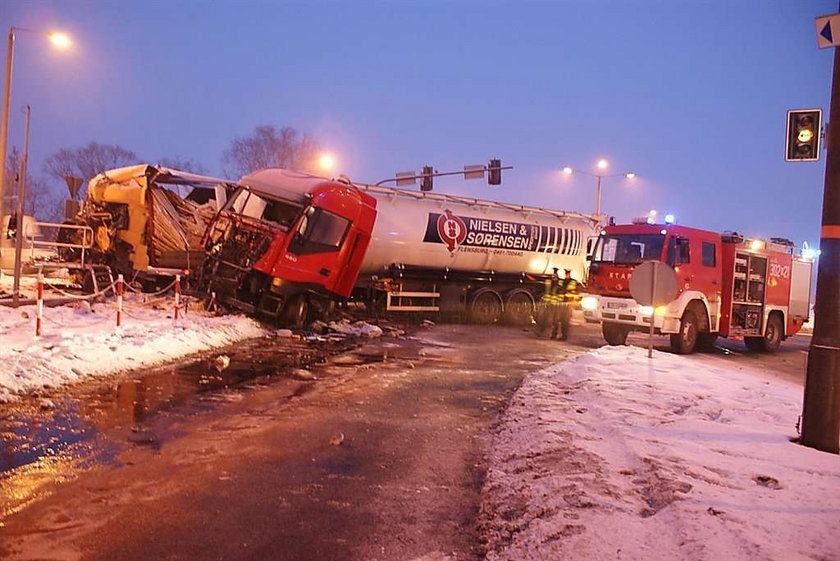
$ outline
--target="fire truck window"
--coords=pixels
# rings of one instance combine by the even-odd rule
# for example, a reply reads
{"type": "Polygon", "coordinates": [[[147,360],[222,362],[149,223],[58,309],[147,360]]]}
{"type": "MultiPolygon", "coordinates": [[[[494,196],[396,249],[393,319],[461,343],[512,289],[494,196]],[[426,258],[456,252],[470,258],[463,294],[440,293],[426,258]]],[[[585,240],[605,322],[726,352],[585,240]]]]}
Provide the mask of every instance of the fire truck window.
{"type": "Polygon", "coordinates": [[[706,242],[702,242],[702,262],[703,266],[712,267],[716,266],[716,249],[714,243],[706,242]]]}
{"type": "Polygon", "coordinates": [[[666,262],[670,265],[674,266],[682,264],[689,264],[690,262],[689,240],[682,238],[671,238],[668,245],[668,249],[666,258],[666,262]]]}
{"type": "Polygon", "coordinates": [[[637,234],[618,234],[620,235],[600,236],[595,247],[593,262],[609,262],[619,264],[635,264],[644,260],[660,258],[665,237],[661,235],[637,234]]]}

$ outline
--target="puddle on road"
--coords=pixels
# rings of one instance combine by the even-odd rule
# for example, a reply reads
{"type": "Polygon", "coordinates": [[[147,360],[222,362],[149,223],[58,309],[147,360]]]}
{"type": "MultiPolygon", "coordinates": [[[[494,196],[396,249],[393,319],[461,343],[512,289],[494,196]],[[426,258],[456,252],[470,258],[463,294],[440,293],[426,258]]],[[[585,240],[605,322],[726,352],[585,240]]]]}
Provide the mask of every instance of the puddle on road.
{"type": "MultiPolygon", "coordinates": [[[[33,398],[0,407],[0,484],[4,479],[3,475],[47,458],[84,459],[94,462],[111,461],[125,444],[158,448],[164,435],[146,430],[144,426],[165,416],[184,416],[214,407],[252,388],[286,379],[293,369],[304,368],[323,361],[331,355],[353,348],[356,344],[349,340],[322,341],[314,344],[290,339],[263,339],[244,342],[190,362],[128,374],[108,381],[95,380],[48,398],[33,398]],[[218,355],[228,355],[231,363],[220,372],[213,362],[218,355]]],[[[302,395],[311,389],[312,383],[305,383],[294,389],[293,398],[302,395]]]]}

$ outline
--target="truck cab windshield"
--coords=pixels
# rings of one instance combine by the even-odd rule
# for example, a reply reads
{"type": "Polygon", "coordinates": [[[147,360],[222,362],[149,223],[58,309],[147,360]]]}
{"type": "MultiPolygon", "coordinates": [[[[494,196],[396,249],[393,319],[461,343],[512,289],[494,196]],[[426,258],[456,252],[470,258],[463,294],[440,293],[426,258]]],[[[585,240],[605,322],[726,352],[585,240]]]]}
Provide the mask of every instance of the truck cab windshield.
{"type": "Polygon", "coordinates": [[[226,207],[238,214],[264,221],[280,226],[284,231],[288,231],[291,225],[302,210],[302,206],[291,202],[261,196],[248,189],[241,189],[232,196],[226,207]]]}
{"type": "Polygon", "coordinates": [[[660,234],[618,234],[616,235],[602,235],[598,239],[593,256],[593,262],[603,262],[627,265],[634,265],[650,259],[660,260],[665,236],[660,234]]]}

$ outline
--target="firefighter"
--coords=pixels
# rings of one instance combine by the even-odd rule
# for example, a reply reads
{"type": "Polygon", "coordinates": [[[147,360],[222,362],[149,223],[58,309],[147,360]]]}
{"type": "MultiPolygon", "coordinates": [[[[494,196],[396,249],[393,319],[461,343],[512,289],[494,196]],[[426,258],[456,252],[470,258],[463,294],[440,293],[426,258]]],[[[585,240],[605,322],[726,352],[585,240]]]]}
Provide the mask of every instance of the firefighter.
{"type": "Polygon", "coordinates": [[[569,335],[571,318],[573,310],[577,302],[580,298],[579,289],[579,283],[571,277],[571,269],[565,269],[565,274],[563,279],[560,283],[558,293],[560,302],[558,306],[558,318],[559,330],[554,326],[553,333],[559,335],[559,340],[567,340],[569,335]]]}
{"type": "Polygon", "coordinates": [[[559,276],[559,268],[554,268],[552,275],[545,280],[545,287],[543,295],[541,299],[539,313],[536,324],[538,334],[541,336],[548,332],[551,338],[556,338],[559,334],[558,332],[560,320],[560,308],[562,300],[561,286],[562,280],[559,276]]]}

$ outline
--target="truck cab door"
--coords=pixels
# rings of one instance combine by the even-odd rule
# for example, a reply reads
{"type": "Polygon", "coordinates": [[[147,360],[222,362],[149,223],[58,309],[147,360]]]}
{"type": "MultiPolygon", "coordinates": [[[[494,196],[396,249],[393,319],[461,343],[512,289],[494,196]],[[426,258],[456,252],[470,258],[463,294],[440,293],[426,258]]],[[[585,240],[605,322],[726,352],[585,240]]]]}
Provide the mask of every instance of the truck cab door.
{"type": "Polygon", "coordinates": [[[720,241],[713,238],[687,237],[673,236],[669,242],[667,254],[667,263],[673,266],[677,275],[678,287],[679,292],[690,290],[700,292],[705,296],[708,303],[708,308],[711,331],[718,331],[721,306],[721,269],[720,264],[721,254],[720,241]]]}

